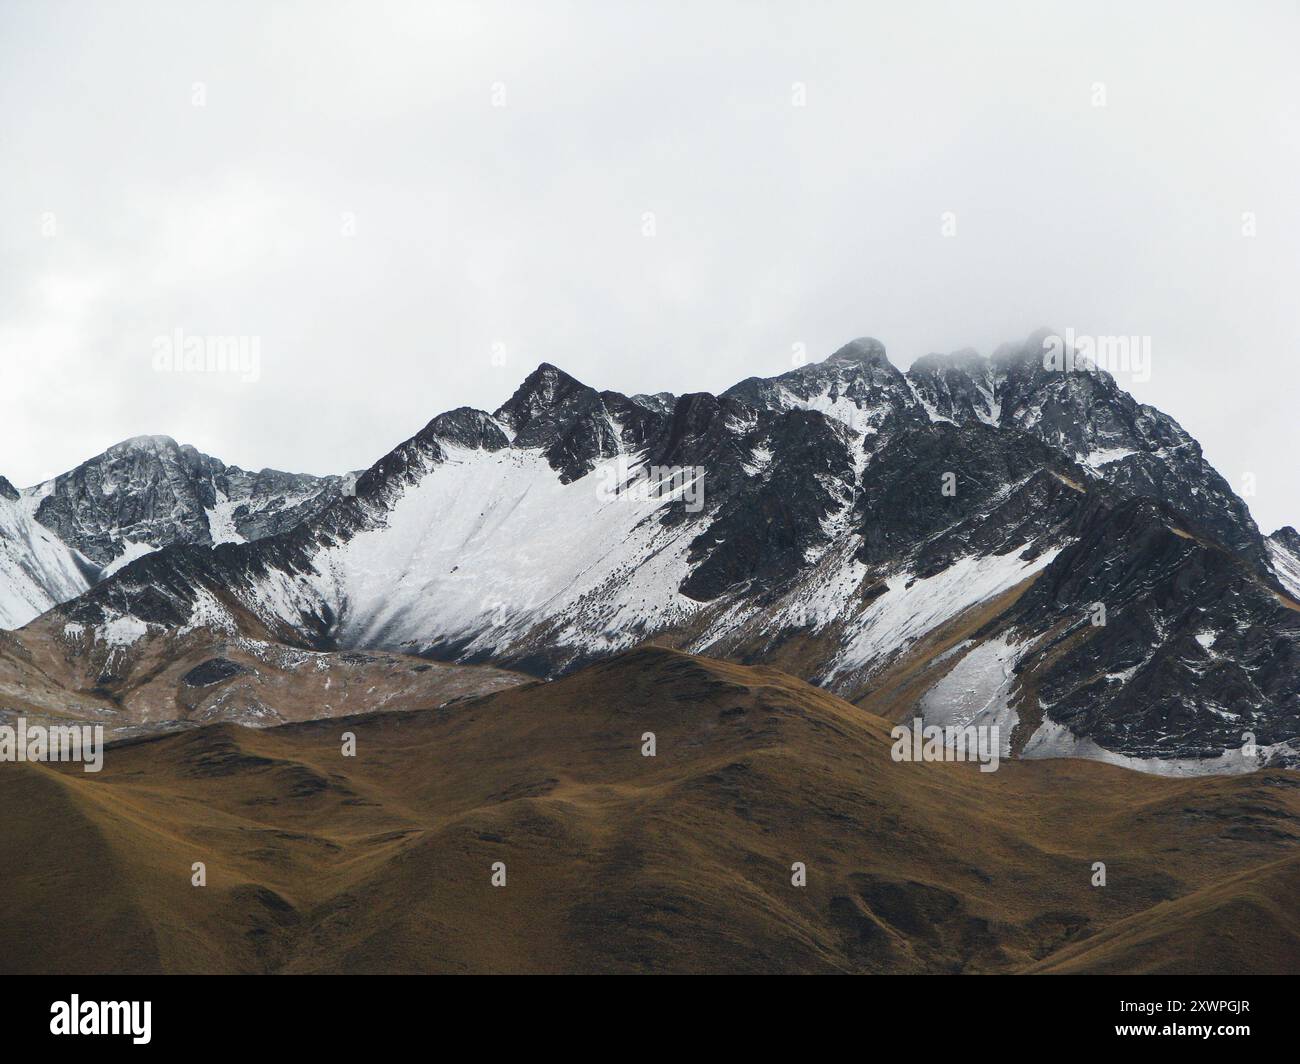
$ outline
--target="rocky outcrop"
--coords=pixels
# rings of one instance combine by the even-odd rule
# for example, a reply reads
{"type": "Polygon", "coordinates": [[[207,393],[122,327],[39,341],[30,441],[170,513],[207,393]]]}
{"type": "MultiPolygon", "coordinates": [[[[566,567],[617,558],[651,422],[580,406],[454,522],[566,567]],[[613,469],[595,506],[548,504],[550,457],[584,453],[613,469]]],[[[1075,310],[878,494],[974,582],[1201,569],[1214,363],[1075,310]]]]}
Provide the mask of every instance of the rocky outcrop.
{"type": "Polygon", "coordinates": [[[285,531],[318,512],[339,492],[340,478],[287,473],[268,469],[253,473],[226,464],[164,436],[142,436],[125,441],[29,492],[37,500],[34,517],[68,544],[104,567],[125,556],[178,543],[213,544],[257,539],[285,531]]]}

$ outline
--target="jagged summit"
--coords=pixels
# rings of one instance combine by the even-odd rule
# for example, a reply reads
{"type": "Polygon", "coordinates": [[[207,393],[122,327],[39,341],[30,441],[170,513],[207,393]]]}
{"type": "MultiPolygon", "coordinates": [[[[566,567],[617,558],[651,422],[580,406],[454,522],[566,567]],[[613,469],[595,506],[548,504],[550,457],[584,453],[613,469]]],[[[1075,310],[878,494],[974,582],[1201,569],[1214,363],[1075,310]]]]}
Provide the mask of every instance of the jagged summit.
{"type": "Polygon", "coordinates": [[[460,407],[436,416],[421,432],[418,438],[438,440],[459,446],[497,450],[510,444],[493,416],[484,411],[469,407],[460,407]]]}
{"type": "Polygon", "coordinates": [[[1018,364],[1041,364],[1045,343],[1049,338],[1063,335],[1059,331],[1044,326],[1034,330],[1022,339],[1008,341],[999,345],[989,354],[985,354],[972,347],[961,348],[948,353],[932,352],[914,360],[908,372],[920,374],[956,369],[968,372],[1005,371],[1018,364]]]}
{"type": "Polygon", "coordinates": [[[509,399],[493,412],[493,416],[508,425],[512,431],[518,433],[545,412],[556,408],[575,396],[595,391],[550,362],[543,362],[527,376],[509,399]]]}
{"type": "Polygon", "coordinates": [[[151,448],[159,446],[174,447],[182,446],[172,437],[165,434],[141,434],[121,440],[107,449],[110,450],[132,448],[151,448]]]}
{"type": "Polygon", "coordinates": [[[4,498],[14,502],[19,499],[20,494],[6,477],[0,475],[0,498],[4,498]]]}
{"type": "Polygon", "coordinates": [[[1265,544],[1271,566],[1282,587],[1296,600],[1300,600],[1300,534],[1291,526],[1284,526],[1269,536],[1265,544]]]}
{"type": "Polygon", "coordinates": [[[1245,505],[1204,459],[1198,445],[1171,417],[1136,402],[1107,372],[1059,372],[1044,365],[1045,340],[1058,334],[1043,327],[1020,341],[1001,345],[989,358],[969,349],[917,359],[905,376],[885,358],[882,344],[868,338],[853,341],[824,361],[807,364],[771,378],[752,377],[723,392],[723,397],[765,410],[816,410],[849,426],[862,436],[864,450],[875,454],[900,432],[935,423],[975,424],[1028,433],[1058,449],[1094,477],[1122,487],[1127,493],[1166,499],[1227,546],[1261,566],[1267,565],[1262,540],[1245,505]]]}
{"type": "Polygon", "coordinates": [[[529,380],[538,377],[545,379],[566,379],[578,383],[575,378],[559,367],[548,361],[542,361],[537,367],[525,380],[529,380]]]}
{"type": "Polygon", "coordinates": [[[1295,553],[1300,554],[1300,533],[1292,526],[1283,526],[1271,534],[1268,538],[1273,541],[1279,543],[1295,553]]]}
{"type": "Polygon", "coordinates": [[[824,360],[830,364],[847,362],[890,365],[884,344],[872,337],[859,337],[842,346],[824,360]]]}
{"type": "Polygon", "coordinates": [[[671,414],[676,404],[677,396],[671,392],[659,392],[652,394],[639,393],[631,396],[631,400],[640,406],[653,412],[666,415],[671,414]]]}
{"type": "Polygon", "coordinates": [[[322,509],[337,495],[342,479],[264,469],[254,473],[232,466],[163,434],[133,436],[30,491],[36,521],[107,572],[156,549],[178,543],[210,545],[253,540],[291,527],[322,509]]]}
{"type": "Polygon", "coordinates": [[[164,434],[141,434],[124,439],[111,445],[100,455],[90,461],[101,459],[106,456],[115,456],[133,453],[140,453],[152,455],[171,454],[182,454],[196,456],[200,458],[212,460],[210,456],[204,454],[192,445],[181,443],[171,436],[164,434]]]}

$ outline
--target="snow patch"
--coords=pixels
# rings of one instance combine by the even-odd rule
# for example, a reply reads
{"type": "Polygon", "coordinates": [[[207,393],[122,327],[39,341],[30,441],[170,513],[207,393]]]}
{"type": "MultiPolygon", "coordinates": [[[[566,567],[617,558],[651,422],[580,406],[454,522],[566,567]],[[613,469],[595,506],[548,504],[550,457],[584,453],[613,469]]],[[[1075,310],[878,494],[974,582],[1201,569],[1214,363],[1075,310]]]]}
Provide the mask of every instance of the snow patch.
{"type": "Polygon", "coordinates": [[[1001,556],[966,556],[932,577],[914,580],[906,570],[887,578],[887,590],[871,602],[849,626],[845,646],[836,659],[829,679],[851,670],[878,665],[965,610],[1006,591],[1046,567],[1060,551],[1056,547],[1027,562],[1014,552],[1001,556]]]}
{"type": "Polygon", "coordinates": [[[1084,464],[1094,470],[1121,460],[1137,452],[1130,448],[1117,447],[1095,449],[1082,459],[1084,464]]]}
{"type": "Polygon", "coordinates": [[[101,639],[111,647],[118,648],[129,647],[148,633],[148,625],[134,616],[121,615],[97,627],[95,634],[97,643],[101,639]]]}
{"type": "Polygon", "coordinates": [[[1300,600],[1300,558],[1290,552],[1272,540],[1265,541],[1269,558],[1274,572],[1284,589],[1295,599],[1300,600]]]}
{"type": "Polygon", "coordinates": [[[103,571],[101,578],[107,578],[135,560],[155,552],[160,548],[146,542],[140,542],[129,540],[122,540],[124,551],[122,555],[112,561],[103,571]]]}
{"type": "Polygon", "coordinates": [[[1190,777],[1212,775],[1235,775],[1253,772],[1279,758],[1294,756],[1297,752],[1291,744],[1283,743],[1258,747],[1256,758],[1247,758],[1240,749],[1227,750],[1217,757],[1205,759],[1182,759],[1138,758],[1106,750],[1094,741],[1074,735],[1066,725],[1053,722],[1045,716],[1043,722],[1030,738],[1020,756],[1025,759],[1078,758],[1098,761],[1149,774],[1172,777],[1190,777]]]}
{"type": "Polygon", "coordinates": [[[196,588],[196,595],[188,622],[175,633],[180,637],[200,628],[232,635],[239,631],[234,620],[224,606],[205,588],[196,588]]]}
{"type": "Polygon", "coordinates": [[[1012,731],[1018,722],[1018,715],[1007,703],[1015,681],[1014,666],[1025,646],[1011,641],[1005,634],[988,640],[968,651],[952,669],[921,698],[920,711],[926,725],[955,726],[998,726],[1001,757],[1009,756],[1012,731]]]}
{"type": "Polygon", "coordinates": [[[773,455],[772,451],[764,447],[756,446],[751,449],[751,461],[743,466],[745,473],[752,477],[759,477],[764,473],[772,461],[773,455]]]}
{"type": "Polygon", "coordinates": [[[213,546],[229,543],[245,543],[245,538],[238,532],[234,519],[234,511],[244,503],[237,501],[231,501],[226,494],[218,489],[216,493],[217,500],[216,505],[205,510],[206,517],[213,546]]]}

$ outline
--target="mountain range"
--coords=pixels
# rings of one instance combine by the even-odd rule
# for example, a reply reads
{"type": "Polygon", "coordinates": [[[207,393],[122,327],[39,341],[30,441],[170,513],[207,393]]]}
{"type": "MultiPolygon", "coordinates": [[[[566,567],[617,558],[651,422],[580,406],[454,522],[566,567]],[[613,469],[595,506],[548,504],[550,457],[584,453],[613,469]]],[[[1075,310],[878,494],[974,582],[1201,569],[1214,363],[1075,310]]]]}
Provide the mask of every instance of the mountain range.
{"type": "Polygon", "coordinates": [[[1104,370],[1044,366],[1045,330],[985,357],[970,351],[924,357],[902,373],[875,339],[856,339],[823,360],[713,393],[631,395],[597,390],[544,362],[493,412],[461,408],[441,414],[362,473],[326,477],[238,469],[160,436],[131,439],[51,481],[19,492],[0,480],[0,621],[0,703],[12,711],[102,719],[124,729],[214,722],[273,723],[360,710],[362,689],[389,708],[436,703],[536,677],[553,679],[648,642],[745,664],[772,665],[889,720],[1000,724],[1005,757],[1086,757],[1168,774],[1230,772],[1295,763],[1300,750],[1300,537],[1289,527],[1264,538],[1241,500],[1172,417],[1136,401],[1104,370]],[[353,700],[292,696],[306,671],[332,684],[336,669],[353,700]]]}

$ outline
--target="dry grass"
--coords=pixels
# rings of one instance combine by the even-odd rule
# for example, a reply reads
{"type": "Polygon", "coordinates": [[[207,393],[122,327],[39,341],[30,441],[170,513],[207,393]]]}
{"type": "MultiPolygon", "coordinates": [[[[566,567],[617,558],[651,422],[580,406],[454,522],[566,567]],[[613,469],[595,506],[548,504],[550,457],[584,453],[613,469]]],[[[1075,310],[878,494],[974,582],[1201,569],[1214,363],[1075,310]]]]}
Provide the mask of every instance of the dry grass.
{"type": "Polygon", "coordinates": [[[1300,970],[1300,940],[1293,916],[1294,876],[1300,789],[1293,773],[1266,772],[1247,777],[1171,781],[1086,762],[1005,762],[995,774],[967,765],[893,763],[886,721],[783,674],[646,647],[551,684],[531,685],[437,710],[308,723],[261,731],[222,725],[111,747],[99,776],[66,767],[1,764],[0,967],[9,972],[932,971],[1138,970],[1155,958],[1160,970],[1300,970]],[[1255,921],[1236,952],[1211,948],[1241,904],[1255,921]],[[1092,861],[1107,862],[1109,886],[1090,887],[1092,861]],[[808,887],[790,886],[793,861],[807,863],[808,887]],[[340,756],[343,730],[356,733],[358,757],[340,756]],[[192,862],[207,863],[208,886],[190,886],[192,862]],[[492,862],[507,863],[508,886],[490,886],[492,862]],[[656,732],[658,757],[640,756],[643,732],[656,732]],[[1271,935],[1268,951],[1244,947],[1271,935]]]}

